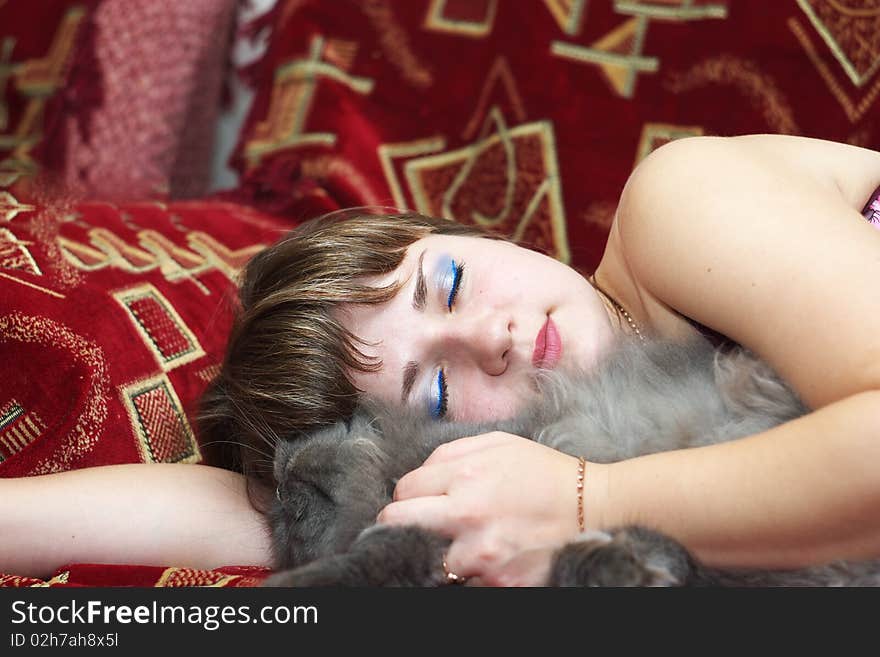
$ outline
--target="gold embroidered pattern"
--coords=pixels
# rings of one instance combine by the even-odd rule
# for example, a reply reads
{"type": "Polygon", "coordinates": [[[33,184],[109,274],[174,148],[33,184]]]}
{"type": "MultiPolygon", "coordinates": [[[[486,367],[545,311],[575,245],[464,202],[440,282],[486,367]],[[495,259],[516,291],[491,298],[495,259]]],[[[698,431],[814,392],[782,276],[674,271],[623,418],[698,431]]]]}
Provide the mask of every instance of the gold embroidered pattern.
{"type": "Polygon", "coordinates": [[[710,19],[722,19],[727,17],[727,7],[722,4],[707,4],[695,5],[693,0],[638,0],[632,1],[616,0],[614,6],[615,12],[637,16],[644,16],[659,20],[681,21],[710,19]]]}
{"type": "Polygon", "coordinates": [[[618,95],[627,98],[634,97],[636,79],[639,73],[655,73],[659,68],[659,57],[644,57],[641,53],[649,21],[644,15],[628,20],[604,37],[594,43],[588,48],[561,41],[554,41],[551,45],[551,53],[562,58],[589,64],[597,64],[618,95]]]}
{"type": "Polygon", "coordinates": [[[110,388],[109,377],[103,353],[99,347],[71,331],[68,327],[48,318],[15,312],[0,317],[0,342],[19,342],[39,345],[48,350],[58,351],[58,361],[71,360],[87,377],[83,384],[81,405],[68,411],[76,413],[76,422],[67,434],[59,437],[58,444],[51,455],[38,462],[28,474],[35,475],[70,470],[79,458],[93,449],[101,437],[103,426],[108,414],[107,398],[110,388]]]}
{"type": "Polygon", "coordinates": [[[393,162],[394,158],[406,158],[441,151],[446,148],[446,139],[439,135],[409,142],[382,144],[377,148],[378,154],[386,180],[392,193],[395,207],[402,211],[409,209],[400,180],[393,162]]]}
{"type": "MultiPolygon", "coordinates": [[[[222,244],[209,234],[199,231],[194,231],[187,236],[187,242],[192,249],[204,257],[204,263],[199,271],[217,270],[233,282],[237,282],[238,275],[248,261],[257,253],[264,249],[268,245],[258,244],[233,250],[222,244]]],[[[246,218],[239,215],[239,219],[246,218]]]]}
{"type": "Polygon", "coordinates": [[[418,89],[424,89],[433,84],[433,76],[429,68],[425,63],[420,61],[410,44],[408,34],[397,22],[394,17],[391,6],[384,0],[366,0],[360,6],[379,36],[379,43],[390,64],[398,69],[403,80],[418,89]]]}
{"type": "Polygon", "coordinates": [[[256,253],[266,247],[262,243],[233,251],[206,233],[195,231],[187,234],[187,241],[191,251],[182,248],[157,231],[143,230],[137,233],[140,248],[130,244],[110,230],[103,228],[92,228],[88,233],[90,244],[85,244],[67,237],[57,236],[57,243],[66,261],[83,271],[95,271],[109,267],[118,268],[133,274],[140,274],[158,269],[167,281],[173,283],[190,282],[207,296],[211,291],[197,279],[197,275],[217,269],[233,282],[241,267],[256,253]]]}
{"type": "MultiPolygon", "coordinates": [[[[42,276],[42,271],[28,248],[34,243],[29,241],[19,240],[11,230],[4,228],[0,228],[0,269],[24,272],[31,275],[42,276]]],[[[37,284],[19,278],[8,273],[0,272],[0,278],[4,279],[54,297],[64,299],[64,295],[37,284]]]]}
{"type": "Polygon", "coordinates": [[[62,572],[43,582],[32,584],[30,586],[35,588],[40,587],[50,587],[54,585],[63,584],[67,584],[69,580],[70,572],[68,571],[62,571],[62,572]]]}
{"type": "Polygon", "coordinates": [[[870,90],[858,103],[854,102],[844,90],[828,66],[820,56],[807,33],[806,29],[794,18],[790,18],[787,24],[806,52],[808,57],[833,95],[841,106],[850,122],[854,123],[860,120],[873,105],[880,90],[880,78],[873,84],[870,90]]]}
{"type": "Polygon", "coordinates": [[[509,130],[500,109],[493,107],[487,116],[479,138],[474,144],[449,152],[415,158],[405,163],[404,174],[418,211],[427,215],[444,216],[465,223],[476,223],[513,238],[534,245],[564,262],[569,262],[570,256],[552,123],[544,121],[521,125],[509,130]],[[502,199],[495,207],[485,207],[494,199],[502,199]]]}
{"type": "Polygon", "coordinates": [[[562,31],[571,36],[575,36],[579,33],[583,16],[585,12],[587,0],[543,0],[545,4],[550,11],[562,31]]]}
{"type": "Polygon", "coordinates": [[[699,136],[704,134],[704,129],[700,126],[684,126],[660,123],[647,123],[643,126],[633,168],[652,152],[664,144],[684,137],[699,136]]]}
{"type": "Polygon", "coordinates": [[[328,77],[364,95],[371,93],[374,83],[367,78],[353,76],[321,59],[324,48],[324,38],[317,36],[312,41],[308,57],[304,59],[296,59],[281,66],[276,70],[266,119],[257,123],[254,129],[254,138],[247,143],[244,150],[249,167],[256,166],[265,155],[284,149],[307,145],[335,145],[336,134],[322,132],[308,133],[304,131],[305,121],[310,108],[319,76],[328,77]]]}
{"type": "Polygon", "coordinates": [[[23,212],[30,212],[35,210],[34,206],[21,203],[8,191],[0,191],[0,221],[10,222],[19,214],[23,212]]]}
{"type": "Polygon", "coordinates": [[[862,87],[880,67],[880,0],[797,0],[799,6],[823,39],[849,78],[856,87],[862,87]]]}
{"type": "Polygon", "coordinates": [[[45,57],[38,59],[32,59],[19,63],[11,63],[11,57],[15,44],[14,40],[6,39],[0,46],[0,106],[0,112],[5,118],[4,125],[0,125],[0,131],[8,125],[8,112],[3,102],[6,77],[13,76],[16,91],[27,100],[17,126],[12,132],[0,134],[0,149],[12,149],[11,156],[0,162],[0,168],[9,168],[20,171],[33,172],[38,168],[30,155],[30,150],[42,137],[42,120],[46,103],[61,85],[64,71],[81,23],[87,11],[79,6],[73,6],[67,10],[45,57]]]}
{"type": "MultiPolygon", "coordinates": [[[[498,0],[470,0],[466,3],[458,3],[451,7],[448,0],[432,0],[425,17],[423,25],[424,29],[454,34],[459,36],[473,38],[484,38],[492,32],[498,9],[498,0]]],[[[552,17],[564,33],[574,36],[580,32],[583,17],[586,12],[587,0],[543,0],[552,17]]]]}
{"type": "Polygon", "coordinates": [[[671,73],[664,81],[663,86],[668,91],[679,94],[711,84],[719,84],[732,85],[751,100],[753,107],[760,110],[768,126],[775,132],[783,134],[800,134],[800,130],[794,118],[794,114],[785,97],[778,88],[773,78],[763,72],[752,62],[727,55],[723,55],[700,62],[686,72],[671,73]]]}
{"type": "Polygon", "coordinates": [[[478,131],[481,120],[486,116],[491,94],[496,87],[500,86],[504,93],[514,114],[515,121],[522,123],[526,120],[527,115],[522,98],[517,88],[514,76],[507,61],[503,56],[498,56],[494,62],[484,82],[477,105],[462,134],[462,139],[471,140],[478,131]]]}
{"type": "Polygon", "coordinates": [[[31,245],[31,242],[19,240],[11,231],[5,228],[0,228],[0,268],[10,270],[22,271],[32,275],[42,276],[42,272],[27,247],[31,245]]]}
{"type": "Polygon", "coordinates": [[[358,49],[358,43],[353,41],[329,38],[326,42],[323,55],[325,60],[343,70],[348,71],[350,70],[357,55],[358,49]]]}
{"type": "Polygon", "coordinates": [[[0,574],[0,587],[14,587],[19,588],[36,586],[42,584],[40,579],[22,576],[5,574],[0,574]]]}
{"type": "Polygon", "coordinates": [[[201,457],[200,451],[182,405],[167,375],[163,374],[144,380],[138,381],[120,387],[120,395],[129,415],[138,443],[143,462],[190,463],[200,462],[201,457]]]}
{"type": "Polygon", "coordinates": [[[347,184],[354,188],[360,199],[362,205],[382,205],[381,200],[372,189],[368,180],[360,170],[342,157],[333,155],[324,155],[302,160],[302,172],[304,177],[319,180],[325,180],[335,176],[343,178],[347,184]]]}
{"type": "Polygon", "coordinates": [[[0,409],[0,463],[21,451],[34,442],[47,428],[46,423],[34,411],[28,412],[13,398],[0,409]]]}
{"type": "Polygon", "coordinates": [[[8,280],[51,296],[62,299],[66,298],[65,295],[59,293],[49,289],[27,281],[22,280],[4,273],[0,271],[0,278],[8,280]]]}
{"type": "Polygon", "coordinates": [[[615,12],[632,17],[587,47],[562,41],[553,41],[550,48],[551,54],[573,61],[598,65],[615,93],[624,98],[634,98],[637,78],[640,73],[656,73],[660,67],[660,58],[644,55],[643,49],[648,29],[652,21],[688,21],[712,19],[725,19],[727,15],[727,6],[722,4],[712,4],[694,5],[693,0],[663,0],[652,2],[625,2],[617,0],[614,5],[615,12]]]}
{"type": "Polygon", "coordinates": [[[221,366],[219,364],[215,364],[197,371],[196,376],[206,383],[210,383],[213,379],[214,380],[221,370],[221,366]]]}
{"type": "Polygon", "coordinates": [[[169,301],[151,284],[146,283],[112,293],[113,298],[125,309],[145,344],[154,355],[162,370],[166,372],[202,357],[205,353],[194,333],[188,327],[169,301]]]}
{"type": "Polygon", "coordinates": [[[423,25],[425,29],[456,34],[463,37],[482,38],[491,33],[498,8],[498,0],[479,0],[467,5],[456,5],[457,10],[461,10],[467,7],[469,11],[467,16],[462,15],[458,16],[447,14],[447,8],[448,0],[431,0],[423,25]]]}
{"type": "Polygon", "coordinates": [[[172,567],[165,570],[156,582],[155,587],[225,587],[229,582],[242,578],[238,575],[226,575],[212,571],[178,567],[172,567]]]}
{"type": "Polygon", "coordinates": [[[587,206],[581,215],[581,219],[586,224],[597,228],[605,234],[611,228],[616,211],[617,203],[612,201],[596,201],[587,206]]]}

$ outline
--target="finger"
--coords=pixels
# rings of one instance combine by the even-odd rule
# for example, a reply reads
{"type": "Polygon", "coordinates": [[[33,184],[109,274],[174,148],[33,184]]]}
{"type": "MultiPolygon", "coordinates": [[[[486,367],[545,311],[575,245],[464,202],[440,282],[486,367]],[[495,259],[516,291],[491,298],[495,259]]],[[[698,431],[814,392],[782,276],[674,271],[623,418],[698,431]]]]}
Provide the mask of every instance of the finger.
{"type": "Polygon", "coordinates": [[[460,576],[470,578],[479,576],[485,585],[496,586],[486,575],[498,569],[499,565],[514,555],[512,549],[503,542],[487,540],[484,535],[469,533],[462,536],[457,540],[453,540],[446,554],[447,570],[460,576]]]}
{"type": "Polygon", "coordinates": [[[541,548],[519,552],[510,559],[485,573],[484,577],[487,584],[494,586],[513,587],[536,587],[545,586],[549,579],[555,549],[541,548]]]}
{"type": "Polygon", "coordinates": [[[448,462],[429,465],[425,465],[407,473],[400,478],[395,486],[392,498],[395,502],[419,497],[443,495],[447,493],[457,464],[448,462]]]}
{"type": "Polygon", "coordinates": [[[477,581],[481,587],[483,585],[483,581],[478,572],[473,570],[467,570],[468,566],[455,560],[455,557],[451,556],[452,552],[451,547],[444,556],[443,565],[444,571],[448,579],[456,580],[465,579],[467,584],[472,584],[477,581]]]}
{"type": "Polygon", "coordinates": [[[452,542],[444,557],[446,564],[446,572],[455,574],[461,577],[467,577],[469,582],[475,579],[483,581],[479,566],[472,561],[469,563],[467,557],[470,551],[466,548],[463,550],[452,542]]]}
{"type": "Polygon", "coordinates": [[[472,436],[464,437],[441,445],[434,450],[423,465],[433,464],[453,460],[474,452],[494,447],[510,438],[509,434],[498,432],[491,432],[472,436]]]}
{"type": "Polygon", "coordinates": [[[433,496],[431,497],[420,497],[388,504],[380,511],[376,519],[377,523],[387,525],[417,525],[445,536],[452,537],[452,524],[449,512],[450,508],[449,499],[445,496],[433,496]]]}

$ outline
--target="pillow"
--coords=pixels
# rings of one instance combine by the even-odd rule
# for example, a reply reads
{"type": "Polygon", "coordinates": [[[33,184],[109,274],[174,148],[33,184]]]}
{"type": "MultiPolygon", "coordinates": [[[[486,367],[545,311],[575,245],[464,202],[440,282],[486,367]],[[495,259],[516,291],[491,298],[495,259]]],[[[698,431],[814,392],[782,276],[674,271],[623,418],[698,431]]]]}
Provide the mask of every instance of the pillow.
{"type": "Polygon", "coordinates": [[[267,54],[246,72],[257,93],[231,161],[242,181],[234,197],[277,213],[300,214],[304,205],[316,200],[335,205],[387,204],[479,224],[520,239],[583,270],[592,271],[599,262],[620,194],[633,166],[664,142],[688,136],[757,133],[802,134],[880,149],[880,134],[875,121],[880,93],[880,54],[876,16],[820,0],[659,2],[522,2],[427,0],[340,3],[300,0],[280,3],[259,21],[271,30],[267,54]]]}
{"type": "Polygon", "coordinates": [[[246,207],[220,201],[140,202],[118,203],[40,197],[11,175],[0,174],[0,233],[0,358],[5,365],[0,385],[0,477],[43,474],[98,465],[140,462],[201,462],[202,456],[191,418],[200,395],[219,368],[231,322],[237,274],[249,257],[276,240],[292,226],[246,207]]]}
{"type": "Polygon", "coordinates": [[[214,132],[236,0],[152,0],[143,3],[126,0],[47,0],[39,2],[0,2],[0,168],[29,172],[50,172],[82,196],[98,198],[178,198],[199,196],[208,190],[214,132]]]}

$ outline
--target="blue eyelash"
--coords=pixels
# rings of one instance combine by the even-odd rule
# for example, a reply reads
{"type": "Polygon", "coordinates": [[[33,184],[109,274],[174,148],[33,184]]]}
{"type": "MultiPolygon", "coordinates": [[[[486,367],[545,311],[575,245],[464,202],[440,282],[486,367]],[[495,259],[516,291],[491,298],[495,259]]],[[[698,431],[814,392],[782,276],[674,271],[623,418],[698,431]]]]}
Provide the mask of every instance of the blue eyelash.
{"type": "Polygon", "coordinates": [[[463,277],[465,265],[463,262],[457,266],[453,259],[452,266],[454,271],[453,276],[453,283],[448,296],[447,305],[451,312],[453,302],[454,302],[463,277]]]}
{"type": "Polygon", "coordinates": [[[439,419],[445,416],[447,409],[447,387],[445,381],[444,371],[440,370],[438,373],[438,386],[440,395],[436,405],[431,411],[432,417],[439,419]]]}

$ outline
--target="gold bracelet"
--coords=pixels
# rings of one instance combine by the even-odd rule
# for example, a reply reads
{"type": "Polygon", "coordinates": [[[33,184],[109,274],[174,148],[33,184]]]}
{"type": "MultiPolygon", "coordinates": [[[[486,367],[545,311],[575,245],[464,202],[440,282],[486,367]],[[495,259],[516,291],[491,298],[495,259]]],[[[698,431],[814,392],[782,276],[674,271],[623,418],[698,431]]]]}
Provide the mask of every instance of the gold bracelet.
{"type": "Polygon", "coordinates": [[[582,534],[585,530],[584,514],[583,503],[583,494],[585,470],[585,460],[583,457],[579,457],[578,462],[577,485],[577,494],[578,498],[577,513],[577,518],[579,530],[582,534]]]}

